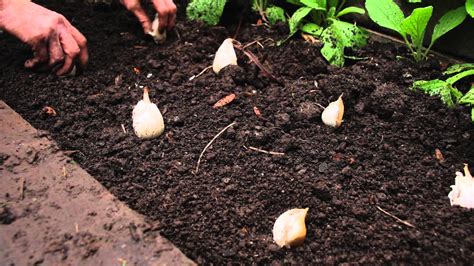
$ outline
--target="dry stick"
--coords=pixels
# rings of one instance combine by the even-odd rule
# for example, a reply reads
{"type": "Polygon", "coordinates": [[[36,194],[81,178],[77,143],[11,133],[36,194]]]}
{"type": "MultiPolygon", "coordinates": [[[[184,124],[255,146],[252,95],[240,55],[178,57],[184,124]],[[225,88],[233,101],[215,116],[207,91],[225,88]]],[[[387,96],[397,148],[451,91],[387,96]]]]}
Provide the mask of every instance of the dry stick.
{"type": "Polygon", "coordinates": [[[20,181],[20,185],[19,200],[23,200],[24,199],[25,185],[25,178],[23,177],[21,177],[20,181]]]}
{"type": "Polygon", "coordinates": [[[247,50],[243,49],[242,50],[247,57],[253,62],[254,62],[261,71],[266,75],[272,79],[279,84],[283,86],[285,84],[281,81],[262,65],[256,56],[251,52],[247,50]]]}
{"type": "Polygon", "coordinates": [[[285,153],[278,152],[268,151],[254,147],[250,146],[249,147],[243,146],[244,148],[259,152],[267,154],[281,156],[285,155],[285,153]]]}
{"type": "Polygon", "coordinates": [[[203,69],[199,74],[191,76],[189,79],[189,81],[191,81],[196,78],[197,78],[202,75],[208,70],[213,67],[211,66],[213,65],[209,66],[203,69]]]}
{"type": "Polygon", "coordinates": [[[215,140],[216,139],[229,128],[235,124],[237,122],[233,122],[224,128],[216,135],[213,138],[205,147],[201,153],[198,160],[194,174],[197,174],[199,169],[200,163],[203,155],[208,148],[215,140]]]}
{"type": "Polygon", "coordinates": [[[264,47],[260,42],[261,39],[257,39],[259,40],[255,40],[242,46],[242,49],[245,49],[255,44],[259,45],[263,50],[264,48],[264,47]]]}
{"type": "Polygon", "coordinates": [[[378,206],[375,207],[383,213],[391,217],[397,221],[409,227],[416,228],[414,225],[406,221],[401,219],[394,215],[386,211],[380,207],[378,206]]]}

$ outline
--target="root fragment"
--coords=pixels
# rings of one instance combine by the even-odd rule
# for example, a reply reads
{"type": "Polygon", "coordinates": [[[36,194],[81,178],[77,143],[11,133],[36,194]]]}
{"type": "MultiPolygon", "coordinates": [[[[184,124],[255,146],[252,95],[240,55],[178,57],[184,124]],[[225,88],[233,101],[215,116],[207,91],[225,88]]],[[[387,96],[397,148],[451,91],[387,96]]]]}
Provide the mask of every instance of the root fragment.
{"type": "Polygon", "coordinates": [[[195,170],[193,174],[195,174],[196,175],[198,173],[200,164],[202,157],[203,156],[205,152],[214,141],[223,133],[229,128],[233,126],[233,125],[237,123],[235,121],[224,128],[217,134],[211,139],[211,140],[205,147],[201,153],[198,160],[195,170]]]}

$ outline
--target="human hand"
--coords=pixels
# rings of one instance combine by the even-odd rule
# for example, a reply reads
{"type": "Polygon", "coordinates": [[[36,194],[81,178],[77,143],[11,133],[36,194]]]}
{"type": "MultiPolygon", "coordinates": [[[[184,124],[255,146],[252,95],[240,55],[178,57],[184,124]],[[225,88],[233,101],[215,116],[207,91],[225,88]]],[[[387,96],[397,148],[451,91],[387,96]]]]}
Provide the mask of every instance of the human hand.
{"type": "MultiPolygon", "coordinates": [[[[166,29],[171,30],[175,25],[177,8],[173,1],[174,0],[152,0],[154,6],[158,14],[159,20],[159,32],[162,32],[166,29]]],[[[151,22],[141,5],[139,0],[121,0],[121,3],[130,11],[136,16],[142,25],[144,32],[147,33],[151,31],[151,22]]]]}
{"type": "Polygon", "coordinates": [[[0,7],[0,27],[21,40],[31,46],[34,54],[33,57],[25,62],[25,67],[29,68],[40,67],[54,71],[58,75],[63,75],[69,73],[75,67],[76,60],[80,67],[84,67],[87,63],[88,59],[87,40],[64,16],[31,2],[27,0],[2,0],[0,7]]]}

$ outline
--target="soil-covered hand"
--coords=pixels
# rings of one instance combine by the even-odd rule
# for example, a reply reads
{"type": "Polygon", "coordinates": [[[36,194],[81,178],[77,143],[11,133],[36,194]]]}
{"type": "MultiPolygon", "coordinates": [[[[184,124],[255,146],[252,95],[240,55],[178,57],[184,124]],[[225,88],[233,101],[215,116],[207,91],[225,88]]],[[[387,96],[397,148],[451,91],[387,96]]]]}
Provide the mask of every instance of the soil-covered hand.
{"type": "Polygon", "coordinates": [[[30,68],[36,67],[45,68],[55,71],[57,75],[63,75],[68,73],[74,68],[76,61],[82,68],[86,65],[88,58],[86,39],[64,16],[31,2],[27,0],[0,0],[0,28],[5,30],[18,38],[32,47],[34,53],[34,57],[25,62],[25,67],[30,68]]]}
{"type": "MultiPolygon", "coordinates": [[[[152,0],[153,4],[158,14],[159,18],[159,31],[161,32],[166,29],[170,30],[174,27],[176,19],[176,14],[177,10],[176,6],[172,0],[152,0]]],[[[141,23],[145,33],[151,32],[151,22],[141,5],[139,0],[121,0],[122,4],[137,17],[140,22],[141,23]]]]}

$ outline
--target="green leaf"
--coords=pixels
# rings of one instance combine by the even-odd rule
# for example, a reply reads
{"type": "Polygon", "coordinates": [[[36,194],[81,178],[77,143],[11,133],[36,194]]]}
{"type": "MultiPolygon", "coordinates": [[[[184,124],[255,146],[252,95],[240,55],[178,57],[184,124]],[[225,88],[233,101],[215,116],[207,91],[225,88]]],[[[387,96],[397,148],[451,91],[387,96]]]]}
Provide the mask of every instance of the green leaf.
{"type": "Polygon", "coordinates": [[[186,11],[188,19],[193,20],[198,20],[203,22],[208,25],[217,25],[219,22],[227,0],[192,0],[188,5],[186,11]]]}
{"type": "Polygon", "coordinates": [[[322,41],[324,44],[321,50],[321,53],[330,64],[341,67],[345,64],[344,51],[345,47],[355,48],[363,46],[367,43],[368,36],[367,32],[359,28],[353,24],[333,19],[331,18],[332,24],[328,27],[322,32],[322,41]]]}
{"type": "Polygon", "coordinates": [[[407,35],[409,35],[414,46],[418,48],[422,47],[426,27],[432,15],[433,7],[428,5],[427,7],[414,9],[410,16],[409,16],[403,20],[400,26],[402,31],[407,35]]]}
{"type": "Polygon", "coordinates": [[[301,1],[299,0],[288,0],[285,2],[295,5],[302,6],[301,1]]]}
{"type": "Polygon", "coordinates": [[[472,108],[471,111],[471,119],[474,123],[474,108],[472,108]]]}
{"type": "Polygon", "coordinates": [[[466,104],[470,105],[474,107],[474,86],[471,87],[471,88],[459,101],[460,104],[466,104]]]}
{"type": "Polygon", "coordinates": [[[439,95],[440,91],[443,87],[449,86],[449,83],[446,82],[442,80],[436,79],[435,80],[431,80],[427,81],[423,80],[417,81],[414,82],[412,88],[415,90],[420,90],[432,96],[434,96],[439,95]]]}
{"type": "Polygon", "coordinates": [[[467,70],[453,76],[447,79],[446,82],[453,84],[459,80],[465,77],[472,75],[474,75],[474,69],[470,69],[472,70],[467,70]]]}
{"type": "Polygon", "coordinates": [[[431,45],[439,38],[448,32],[462,23],[465,19],[467,14],[466,13],[465,8],[462,6],[458,8],[450,11],[449,11],[443,15],[435,26],[433,32],[431,40],[431,45]]]}
{"type": "Polygon", "coordinates": [[[409,3],[420,3],[423,1],[421,0],[408,0],[409,3]]]}
{"type": "Polygon", "coordinates": [[[465,7],[466,10],[469,15],[473,18],[474,18],[474,0],[466,0],[465,7]]]}
{"type": "Polygon", "coordinates": [[[323,1],[307,0],[301,0],[300,2],[306,6],[309,7],[314,8],[312,9],[317,10],[326,11],[326,9],[325,5],[321,5],[321,2],[323,1]]]}
{"type": "Polygon", "coordinates": [[[338,17],[351,13],[365,14],[365,10],[361,8],[352,6],[350,7],[345,8],[339,12],[336,16],[337,17],[338,17]]]}
{"type": "Polygon", "coordinates": [[[474,63],[465,63],[463,64],[456,64],[451,66],[442,73],[445,75],[449,75],[461,72],[462,71],[473,69],[474,69],[474,63]]]}
{"type": "Polygon", "coordinates": [[[335,34],[337,41],[342,43],[344,47],[356,48],[364,46],[367,44],[368,34],[365,30],[363,30],[355,25],[347,22],[331,19],[332,23],[330,27],[335,34]]]}
{"type": "Polygon", "coordinates": [[[323,31],[322,36],[323,46],[321,49],[321,53],[326,60],[332,65],[335,65],[341,67],[345,64],[344,53],[344,45],[340,42],[337,41],[337,35],[330,26],[323,31]]]}
{"type": "Polygon", "coordinates": [[[269,21],[271,25],[273,25],[280,21],[282,22],[286,22],[286,19],[284,11],[285,10],[280,7],[276,6],[270,6],[265,10],[266,16],[269,21]]]}
{"type": "Polygon", "coordinates": [[[429,95],[434,96],[439,96],[443,102],[449,107],[453,107],[459,100],[462,96],[462,94],[459,90],[455,88],[449,83],[443,80],[435,79],[436,80],[425,81],[423,80],[414,82],[413,87],[414,90],[420,90],[429,95]]]}
{"type": "Polygon", "coordinates": [[[307,23],[303,25],[300,30],[305,33],[310,34],[314,36],[318,36],[319,37],[322,33],[324,29],[324,28],[314,23],[307,23]]]}
{"type": "Polygon", "coordinates": [[[298,30],[300,23],[304,17],[308,15],[311,12],[312,8],[308,7],[301,7],[293,14],[289,20],[290,36],[292,35],[298,30]]]}
{"type": "Polygon", "coordinates": [[[401,9],[391,0],[366,0],[365,6],[369,16],[372,20],[380,26],[390,29],[402,34],[400,26],[405,17],[401,9]]]}
{"type": "Polygon", "coordinates": [[[336,9],[335,7],[331,7],[331,9],[330,7],[327,13],[327,17],[330,18],[334,17],[335,15],[336,9]]]}

